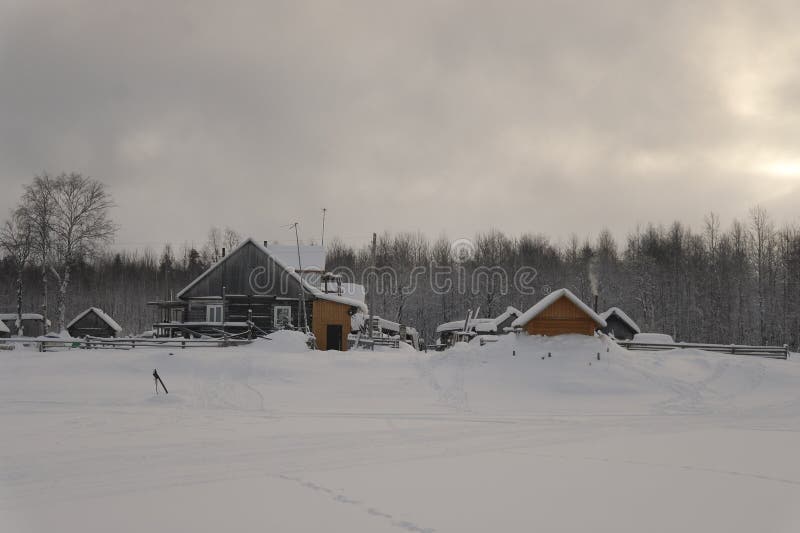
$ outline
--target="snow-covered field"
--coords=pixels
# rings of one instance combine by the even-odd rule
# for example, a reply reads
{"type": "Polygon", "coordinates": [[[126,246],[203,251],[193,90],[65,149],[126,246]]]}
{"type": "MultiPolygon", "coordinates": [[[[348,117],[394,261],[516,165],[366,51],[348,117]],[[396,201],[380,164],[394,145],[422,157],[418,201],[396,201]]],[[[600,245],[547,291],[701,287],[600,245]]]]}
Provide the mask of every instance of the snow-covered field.
{"type": "Polygon", "coordinates": [[[222,349],[36,352],[29,349],[0,352],[0,532],[241,532],[501,532],[798,532],[800,521],[800,363],[697,352],[630,353],[597,339],[570,337],[547,340],[509,336],[486,346],[464,345],[446,352],[426,355],[408,351],[332,353],[306,351],[300,338],[288,333],[244,347],[222,349]],[[155,396],[151,373],[157,367],[171,394],[155,396]]]}

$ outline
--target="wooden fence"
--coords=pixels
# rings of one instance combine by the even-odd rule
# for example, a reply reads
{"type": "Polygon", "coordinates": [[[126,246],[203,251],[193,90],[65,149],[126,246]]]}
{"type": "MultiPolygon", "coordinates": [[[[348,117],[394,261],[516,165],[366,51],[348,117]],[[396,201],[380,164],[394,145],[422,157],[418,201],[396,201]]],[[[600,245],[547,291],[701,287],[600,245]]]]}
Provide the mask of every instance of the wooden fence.
{"type": "Polygon", "coordinates": [[[213,339],[161,338],[130,337],[116,338],[102,338],[96,337],[74,338],[37,338],[13,337],[0,339],[0,343],[19,343],[36,346],[39,351],[45,351],[54,348],[99,349],[126,349],[159,347],[160,348],[201,348],[237,346],[253,342],[245,339],[217,338],[213,339]]]}
{"type": "Polygon", "coordinates": [[[371,338],[367,337],[360,337],[350,343],[349,348],[357,347],[362,349],[373,350],[376,345],[381,346],[388,346],[395,349],[399,349],[400,341],[398,338],[375,337],[371,338]]]}
{"type": "Polygon", "coordinates": [[[692,348],[707,351],[740,355],[744,355],[786,360],[789,356],[789,350],[787,345],[781,346],[763,346],[710,344],[688,343],[678,343],[666,344],[646,343],[620,340],[616,343],[630,350],[637,350],[656,351],[676,349],[687,349],[692,348]]]}

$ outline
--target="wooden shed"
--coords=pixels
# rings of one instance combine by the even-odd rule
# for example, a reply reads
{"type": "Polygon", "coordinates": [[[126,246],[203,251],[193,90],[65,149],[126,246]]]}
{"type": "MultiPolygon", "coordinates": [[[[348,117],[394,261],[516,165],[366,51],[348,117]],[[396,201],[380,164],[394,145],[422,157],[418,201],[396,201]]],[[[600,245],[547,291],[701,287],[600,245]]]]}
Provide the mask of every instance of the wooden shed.
{"type": "Polygon", "coordinates": [[[82,338],[87,336],[100,337],[116,337],[122,330],[120,325],[101,309],[94,307],[87,309],[74,318],[67,326],[67,330],[71,337],[78,338],[82,338]]]}
{"type": "Polygon", "coordinates": [[[623,340],[628,340],[633,339],[634,335],[641,332],[639,326],[625,313],[617,307],[613,307],[599,315],[605,320],[607,324],[602,331],[607,334],[612,336],[616,339],[623,340]]]}
{"type": "Polygon", "coordinates": [[[566,334],[579,334],[591,336],[597,330],[606,326],[606,321],[602,318],[568,289],[562,288],[549,294],[529,309],[512,323],[512,327],[519,328],[531,335],[556,336],[566,334]]]}
{"type": "MultiPolygon", "coordinates": [[[[22,324],[23,335],[27,337],[37,337],[45,334],[47,330],[43,316],[36,313],[22,313],[22,324]]],[[[18,329],[17,325],[18,315],[15,313],[4,313],[0,315],[0,319],[15,337],[18,333],[18,329]]]]}
{"type": "Polygon", "coordinates": [[[315,299],[312,306],[312,330],[316,339],[317,348],[323,350],[335,350],[346,351],[348,347],[348,336],[351,332],[351,319],[353,307],[343,303],[321,299],[315,299]]]}

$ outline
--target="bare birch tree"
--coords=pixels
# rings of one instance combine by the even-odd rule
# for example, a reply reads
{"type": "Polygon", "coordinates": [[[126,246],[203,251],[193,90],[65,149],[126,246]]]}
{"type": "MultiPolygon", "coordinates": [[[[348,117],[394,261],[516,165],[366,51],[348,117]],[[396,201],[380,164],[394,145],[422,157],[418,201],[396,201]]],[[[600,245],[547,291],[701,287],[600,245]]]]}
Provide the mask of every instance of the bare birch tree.
{"type": "Polygon", "coordinates": [[[240,235],[236,231],[229,227],[226,227],[224,231],[222,240],[223,244],[227,249],[228,253],[234,249],[235,247],[239,245],[242,239],[240,235]]]}
{"type": "Polygon", "coordinates": [[[53,190],[55,181],[46,173],[35,177],[32,183],[26,186],[21,203],[22,211],[26,218],[26,224],[31,227],[33,238],[33,254],[37,263],[41,277],[41,313],[43,317],[45,331],[49,330],[49,306],[48,281],[50,265],[52,244],[52,225],[54,210],[53,190]]]}
{"type": "Polygon", "coordinates": [[[66,324],[66,304],[71,271],[78,260],[95,254],[101,245],[111,242],[118,228],[109,217],[108,211],[113,205],[112,199],[102,183],[79,174],[61,174],[54,182],[53,195],[52,243],[56,265],[51,266],[51,271],[58,282],[57,305],[57,330],[64,331],[66,324]]]}

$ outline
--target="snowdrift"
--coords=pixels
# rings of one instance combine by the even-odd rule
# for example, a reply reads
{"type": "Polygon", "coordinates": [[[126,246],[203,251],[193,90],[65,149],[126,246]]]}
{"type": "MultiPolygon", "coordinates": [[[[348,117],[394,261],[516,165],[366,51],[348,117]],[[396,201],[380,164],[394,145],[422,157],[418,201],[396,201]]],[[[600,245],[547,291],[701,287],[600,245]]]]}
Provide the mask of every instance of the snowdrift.
{"type": "Polygon", "coordinates": [[[173,531],[531,531],[797,531],[800,519],[795,502],[800,495],[800,468],[794,460],[800,441],[800,370],[796,360],[782,361],[695,351],[629,352],[604,339],[569,335],[552,339],[507,335],[488,345],[461,344],[448,351],[428,354],[403,350],[332,352],[308,351],[303,334],[282,331],[269,339],[234,348],[34,351],[22,348],[0,355],[0,421],[6,429],[0,448],[0,530],[18,532],[85,531],[142,531],[156,526],[173,531]],[[156,395],[151,374],[156,367],[171,393],[156,395]]]}

